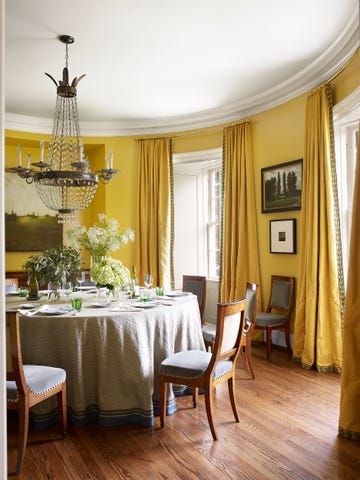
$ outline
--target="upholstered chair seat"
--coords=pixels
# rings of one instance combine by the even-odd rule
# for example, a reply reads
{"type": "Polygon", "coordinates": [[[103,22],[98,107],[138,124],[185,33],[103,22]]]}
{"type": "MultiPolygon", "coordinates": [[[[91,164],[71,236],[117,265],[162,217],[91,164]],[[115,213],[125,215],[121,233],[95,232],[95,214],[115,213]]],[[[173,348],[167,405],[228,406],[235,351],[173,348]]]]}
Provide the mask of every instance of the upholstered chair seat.
{"type": "Polygon", "coordinates": [[[24,365],[22,360],[19,318],[18,312],[12,311],[6,313],[6,356],[7,372],[6,376],[7,398],[7,408],[10,410],[17,410],[19,417],[19,442],[16,469],[16,475],[20,474],[23,465],[28,435],[29,412],[31,407],[55,395],[57,396],[58,409],[63,437],[66,437],[67,421],[66,382],[66,374],[65,370],[56,367],[37,365],[24,365]]]}
{"type": "MultiPolygon", "coordinates": [[[[255,326],[257,306],[258,285],[251,282],[246,282],[246,308],[245,319],[246,321],[243,336],[241,342],[240,356],[244,365],[249,371],[253,379],[255,378],[252,362],[251,353],[251,337],[255,326]]],[[[216,334],[216,325],[212,324],[203,324],[202,330],[204,341],[207,348],[213,350],[216,334]]]]}
{"type": "Polygon", "coordinates": [[[290,337],[290,317],[294,302],[294,298],[295,278],[286,276],[272,275],[271,279],[270,296],[267,308],[265,312],[257,312],[256,317],[255,329],[259,329],[265,331],[266,341],[266,355],[268,360],[270,357],[272,342],[272,330],[283,330],[285,334],[285,339],[288,350],[291,352],[290,337]]]}
{"type": "Polygon", "coordinates": [[[245,320],[245,298],[236,302],[232,302],[217,305],[217,328],[214,348],[212,353],[200,350],[183,351],[170,356],[161,363],[159,379],[160,387],[160,419],[161,427],[164,428],[166,409],[167,383],[176,383],[185,385],[193,389],[193,404],[196,408],[199,387],[204,390],[206,412],[213,439],[217,441],[217,434],[213,418],[213,389],[219,384],[227,381],[231,405],[236,422],[240,422],[237,411],[235,393],[235,367],[240,348],[240,343],[244,328],[245,320]]]}

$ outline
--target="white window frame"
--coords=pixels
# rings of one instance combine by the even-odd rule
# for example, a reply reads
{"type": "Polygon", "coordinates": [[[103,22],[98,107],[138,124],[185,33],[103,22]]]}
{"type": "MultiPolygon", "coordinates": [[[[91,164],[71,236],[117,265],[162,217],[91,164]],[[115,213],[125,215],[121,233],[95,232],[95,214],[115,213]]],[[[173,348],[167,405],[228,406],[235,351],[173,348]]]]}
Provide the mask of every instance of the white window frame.
{"type": "MultiPolygon", "coordinates": [[[[198,232],[197,239],[197,249],[198,261],[193,274],[204,275],[209,279],[218,280],[218,278],[209,277],[208,250],[208,203],[209,199],[208,190],[208,170],[222,169],[222,148],[211,149],[180,154],[173,154],[174,175],[179,174],[187,174],[196,175],[198,178],[197,203],[197,228],[198,232]]],[[[176,230],[175,232],[175,243],[176,241],[176,230]]],[[[177,276],[175,271],[175,280],[177,276]]]]}
{"type": "Polygon", "coordinates": [[[333,117],[337,176],[339,203],[340,222],[344,272],[344,282],[346,287],[349,258],[349,253],[352,213],[352,207],[356,160],[356,135],[358,131],[360,118],[360,86],[342,101],[333,107],[333,117]]]}

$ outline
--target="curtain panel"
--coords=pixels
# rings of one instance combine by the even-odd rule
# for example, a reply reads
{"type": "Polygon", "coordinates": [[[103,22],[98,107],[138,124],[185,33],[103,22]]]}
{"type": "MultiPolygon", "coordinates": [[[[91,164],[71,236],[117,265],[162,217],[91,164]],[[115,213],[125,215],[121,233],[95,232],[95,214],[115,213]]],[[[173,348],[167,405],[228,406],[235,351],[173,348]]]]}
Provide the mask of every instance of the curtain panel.
{"type": "Polygon", "coordinates": [[[348,273],[348,278],[345,305],[344,321],[343,344],[343,363],[341,381],[341,392],[339,426],[339,434],[351,439],[360,440],[360,377],[359,373],[360,369],[359,347],[360,343],[360,297],[359,293],[360,277],[360,256],[358,252],[360,241],[360,141],[358,140],[352,217],[350,245],[350,259],[348,273]]]}
{"type": "Polygon", "coordinates": [[[246,280],[260,284],[259,256],[254,179],[254,168],[251,125],[248,121],[224,129],[223,198],[222,237],[221,262],[221,274],[219,298],[221,302],[234,301],[245,296],[245,286],[246,280]]]}
{"type": "Polygon", "coordinates": [[[335,190],[333,145],[330,85],[323,85],[308,95],[306,107],[305,150],[303,168],[303,182],[302,209],[300,229],[300,246],[298,282],[293,349],[294,359],[302,363],[304,369],[314,366],[321,371],[340,371],[342,363],[341,303],[340,284],[341,275],[338,269],[336,223],[336,202],[337,196],[335,190]]]}
{"type": "Polygon", "coordinates": [[[171,289],[173,282],[173,260],[172,256],[173,234],[173,183],[172,166],[171,139],[147,139],[139,141],[138,176],[138,197],[136,239],[137,269],[140,283],[142,284],[146,274],[152,274],[154,285],[160,285],[171,289]]]}

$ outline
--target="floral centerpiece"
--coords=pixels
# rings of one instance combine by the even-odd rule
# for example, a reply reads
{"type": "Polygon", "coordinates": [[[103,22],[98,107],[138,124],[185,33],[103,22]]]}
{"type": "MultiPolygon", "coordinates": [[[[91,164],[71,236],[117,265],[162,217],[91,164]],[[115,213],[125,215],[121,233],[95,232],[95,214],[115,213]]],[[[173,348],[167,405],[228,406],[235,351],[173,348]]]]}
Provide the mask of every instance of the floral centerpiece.
{"type": "Polygon", "coordinates": [[[119,231],[119,224],[117,220],[113,219],[109,219],[103,214],[98,214],[98,221],[92,226],[88,228],[84,226],[77,226],[68,232],[70,239],[74,244],[87,250],[91,256],[92,260],[90,271],[90,275],[94,282],[99,286],[106,286],[110,291],[116,287],[123,287],[129,282],[130,276],[130,272],[128,268],[123,265],[121,261],[108,256],[108,253],[119,249],[130,241],[134,241],[134,232],[129,228],[122,232],[119,231]]]}
{"type": "Polygon", "coordinates": [[[119,225],[117,220],[113,219],[109,219],[103,214],[98,214],[98,221],[93,226],[88,228],[79,225],[68,232],[69,237],[72,242],[86,249],[93,258],[95,262],[100,258],[107,255],[109,252],[117,250],[129,242],[134,240],[134,233],[131,229],[127,229],[123,232],[119,232],[119,225]]]}
{"type": "Polygon", "coordinates": [[[111,290],[117,287],[124,287],[129,283],[130,279],[130,272],[128,268],[124,266],[120,260],[115,259],[111,257],[103,257],[102,259],[92,265],[90,272],[91,278],[95,281],[98,286],[105,287],[111,290]]]}
{"type": "Polygon", "coordinates": [[[59,284],[63,283],[65,281],[70,281],[75,283],[79,275],[81,264],[81,257],[79,252],[75,248],[64,246],[58,246],[53,248],[45,250],[39,255],[31,255],[23,266],[24,271],[30,275],[35,275],[40,284],[46,286],[50,282],[55,282],[59,284]]]}

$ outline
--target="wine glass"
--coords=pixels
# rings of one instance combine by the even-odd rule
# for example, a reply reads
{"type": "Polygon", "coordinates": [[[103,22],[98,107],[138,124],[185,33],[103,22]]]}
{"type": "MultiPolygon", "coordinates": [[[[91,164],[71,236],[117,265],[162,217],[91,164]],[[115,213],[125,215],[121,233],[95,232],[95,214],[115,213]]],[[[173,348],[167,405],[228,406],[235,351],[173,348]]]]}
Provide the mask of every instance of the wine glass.
{"type": "Polygon", "coordinates": [[[144,284],[147,289],[149,289],[151,286],[153,282],[153,280],[152,275],[148,274],[146,276],[145,274],[144,280],[144,284]]]}
{"type": "Polygon", "coordinates": [[[62,290],[66,297],[66,304],[68,304],[69,295],[72,293],[72,283],[67,281],[65,282],[64,282],[62,286],[62,290]]]}
{"type": "Polygon", "coordinates": [[[79,278],[77,280],[80,285],[80,287],[82,286],[86,279],[86,272],[84,271],[83,270],[80,274],[79,278]]]}

